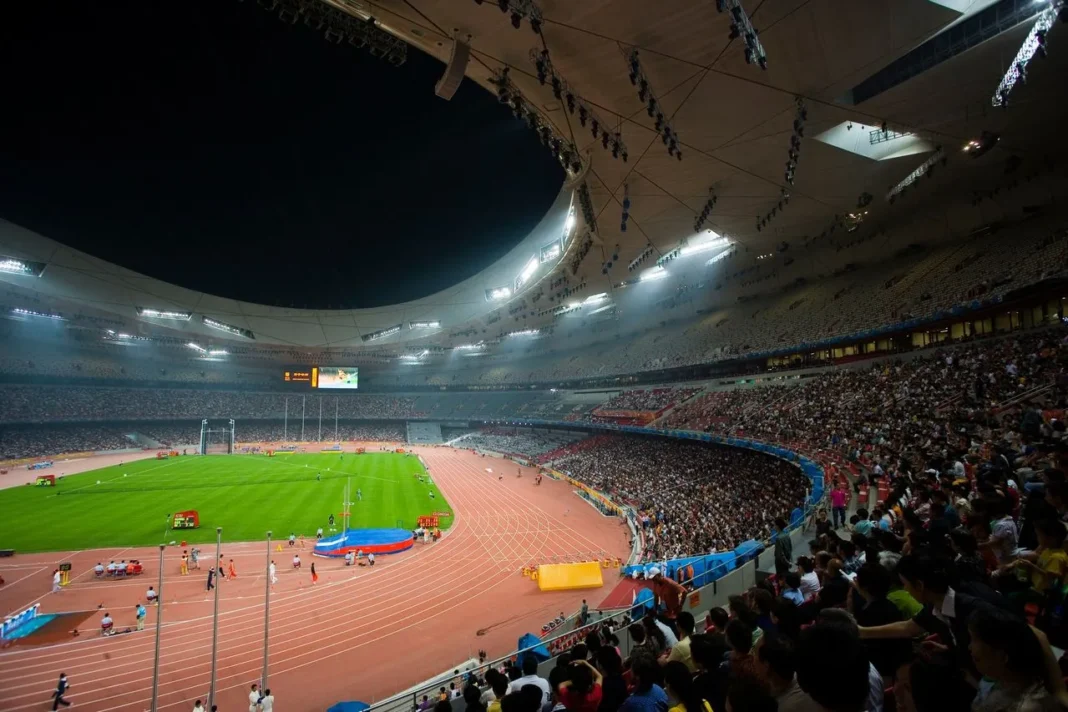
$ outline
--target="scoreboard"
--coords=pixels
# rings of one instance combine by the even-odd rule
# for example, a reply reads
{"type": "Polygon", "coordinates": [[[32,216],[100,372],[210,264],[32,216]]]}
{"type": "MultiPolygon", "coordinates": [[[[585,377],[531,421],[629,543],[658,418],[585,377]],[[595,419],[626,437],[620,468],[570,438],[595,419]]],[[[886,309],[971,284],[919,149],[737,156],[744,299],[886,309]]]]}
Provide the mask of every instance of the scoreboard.
{"type": "Polygon", "coordinates": [[[339,389],[358,389],[358,368],[346,366],[296,366],[283,371],[283,379],[285,383],[307,388],[328,390],[339,389]]]}
{"type": "Polygon", "coordinates": [[[298,383],[308,384],[314,388],[318,387],[318,367],[306,368],[297,368],[284,371],[284,381],[288,383],[298,383]]]}

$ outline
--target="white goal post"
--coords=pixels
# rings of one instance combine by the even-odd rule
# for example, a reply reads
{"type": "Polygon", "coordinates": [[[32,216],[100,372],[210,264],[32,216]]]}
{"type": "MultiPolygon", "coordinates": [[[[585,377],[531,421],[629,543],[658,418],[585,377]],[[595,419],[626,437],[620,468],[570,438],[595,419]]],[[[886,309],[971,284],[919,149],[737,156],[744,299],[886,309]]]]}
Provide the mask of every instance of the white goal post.
{"type": "Polygon", "coordinates": [[[200,444],[199,451],[200,455],[215,454],[233,454],[235,447],[235,421],[231,418],[225,423],[210,423],[208,419],[203,419],[201,423],[200,444]]]}

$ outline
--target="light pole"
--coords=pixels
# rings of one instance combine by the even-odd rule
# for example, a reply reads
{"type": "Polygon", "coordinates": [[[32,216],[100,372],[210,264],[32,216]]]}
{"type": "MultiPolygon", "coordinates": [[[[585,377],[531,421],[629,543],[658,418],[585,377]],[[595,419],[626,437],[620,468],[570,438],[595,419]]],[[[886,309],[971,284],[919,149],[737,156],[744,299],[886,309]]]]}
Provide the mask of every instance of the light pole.
{"type": "Polygon", "coordinates": [[[267,531],[267,562],[265,592],[264,646],[263,651],[263,666],[261,678],[261,689],[266,689],[267,685],[268,669],[268,654],[269,634],[271,579],[270,567],[271,565],[271,549],[272,531],[267,531]]]}
{"type": "Polygon", "coordinates": [[[215,557],[216,566],[215,575],[214,601],[212,641],[211,678],[210,682],[208,710],[214,705],[217,667],[218,620],[219,593],[219,589],[221,562],[221,539],[222,527],[217,527],[217,547],[215,557]]]}
{"type": "Polygon", "coordinates": [[[157,615],[155,649],[151,703],[151,712],[157,712],[158,690],[161,647],[161,638],[163,603],[163,585],[164,553],[165,545],[160,543],[159,574],[156,601],[157,615]]]}

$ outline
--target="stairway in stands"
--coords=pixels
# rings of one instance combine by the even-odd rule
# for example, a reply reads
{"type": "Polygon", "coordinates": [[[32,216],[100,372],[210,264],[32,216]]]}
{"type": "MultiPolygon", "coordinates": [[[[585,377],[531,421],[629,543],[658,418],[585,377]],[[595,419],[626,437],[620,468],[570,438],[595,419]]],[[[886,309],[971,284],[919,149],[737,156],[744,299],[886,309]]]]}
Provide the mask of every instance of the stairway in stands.
{"type": "Polygon", "coordinates": [[[442,441],[442,436],[440,423],[409,421],[407,424],[407,440],[409,444],[417,445],[420,444],[440,444],[442,441]]]}

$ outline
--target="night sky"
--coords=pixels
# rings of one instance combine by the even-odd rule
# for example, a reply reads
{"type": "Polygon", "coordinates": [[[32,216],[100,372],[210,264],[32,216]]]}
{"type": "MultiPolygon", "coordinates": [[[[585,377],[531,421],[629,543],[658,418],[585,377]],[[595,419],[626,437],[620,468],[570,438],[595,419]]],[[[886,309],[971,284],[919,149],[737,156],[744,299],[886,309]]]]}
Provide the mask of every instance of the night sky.
{"type": "Polygon", "coordinates": [[[175,3],[109,0],[77,3],[13,2],[0,4],[0,61],[5,68],[0,105],[0,216],[65,244],[148,275],[204,292],[262,303],[323,308],[380,306],[429,295],[477,273],[516,245],[543,216],[562,184],[563,173],[534,135],[487,92],[466,80],[450,102],[437,98],[432,90],[445,65],[409,47],[408,64],[398,69],[348,44],[332,45],[310,27],[284,24],[253,1],[191,0],[175,3]]]}

